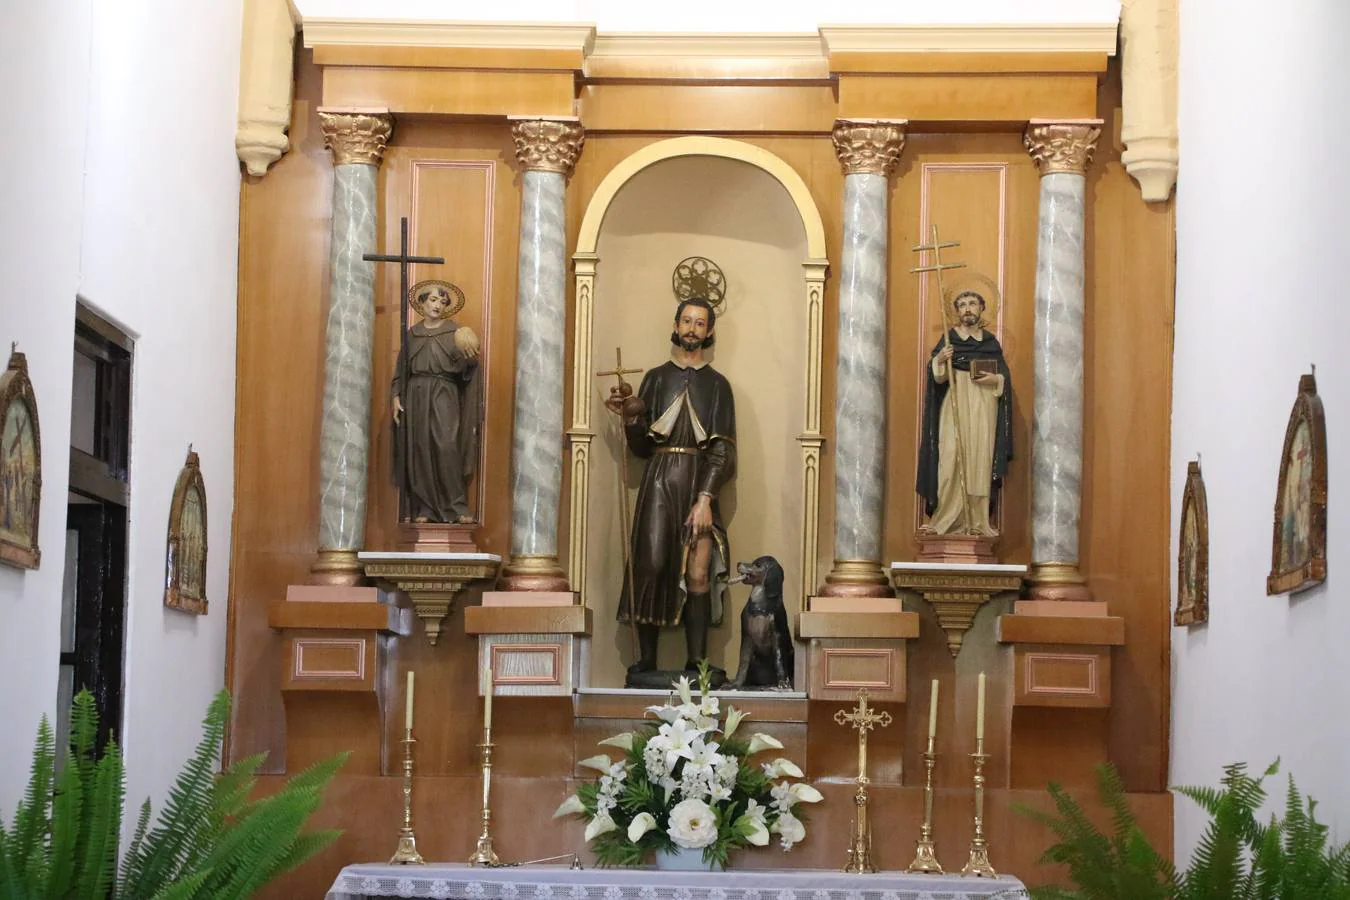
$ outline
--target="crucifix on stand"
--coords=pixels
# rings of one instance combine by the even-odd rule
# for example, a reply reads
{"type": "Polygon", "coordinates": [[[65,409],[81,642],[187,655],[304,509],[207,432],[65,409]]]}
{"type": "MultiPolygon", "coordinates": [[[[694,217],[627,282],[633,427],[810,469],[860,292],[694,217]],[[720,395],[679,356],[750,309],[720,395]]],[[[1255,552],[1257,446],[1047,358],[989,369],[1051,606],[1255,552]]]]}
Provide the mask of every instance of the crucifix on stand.
{"type": "MultiPolygon", "coordinates": [[[[401,228],[400,252],[396,255],[388,254],[363,254],[362,259],[369,262],[395,262],[400,264],[400,288],[398,298],[400,317],[400,357],[403,361],[404,371],[400,372],[401,383],[406,384],[408,379],[408,355],[406,345],[408,339],[409,271],[410,264],[444,264],[445,260],[441,257],[415,256],[409,254],[408,217],[401,217],[401,228]]],[[[403,470],[406,471],[410,440],[402,440],[402,449],[404,458],[401,462],[403,470]]],[[[400,496],[400,518],[406,518],[406,497],[400,496]]]]}
{"type": "Polygon", "coordinates": [[[837,724],[851,726],[858,731],[859,751],[859,772],[854,802],[857,808],[850,847],[848,853],[849,860],[842,871],[850,873],[871,873],[877,871],[870,857],[871,839],[867,810],[869,801],[867,789],[870,780],[867,775],[867,736],[869,731],[878,726],[885,728],[891,724],[892,716],[888,711],[877,712],[868,707],[868,691],[861,688],[858,693],[858,705],[849,711],[838,710],[834,717],[837,724]]]}

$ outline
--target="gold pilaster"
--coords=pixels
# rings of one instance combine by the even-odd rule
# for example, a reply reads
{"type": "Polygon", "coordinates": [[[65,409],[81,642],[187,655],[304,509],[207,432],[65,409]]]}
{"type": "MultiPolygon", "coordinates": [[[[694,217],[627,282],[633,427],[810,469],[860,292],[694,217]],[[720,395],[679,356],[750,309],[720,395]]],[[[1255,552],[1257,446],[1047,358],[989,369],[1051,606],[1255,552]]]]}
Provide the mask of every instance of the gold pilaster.
{"type": "Polygon", "coordinates": [[[386,110],[322,110],[318,111],[326,148],[332,150],[334,165],[359,164],[378,167],[393,130],[393,120],[386,110]]]}
{"type": "Polygon", "coordinates": [[[1091,161],[1101,130],[1102,120],[1086,120],[1067,122],[1032,120],[1024,134],[1024,144],[1038,167],[1042,176],[1057,173],[1084,174],[1091,161]]]}

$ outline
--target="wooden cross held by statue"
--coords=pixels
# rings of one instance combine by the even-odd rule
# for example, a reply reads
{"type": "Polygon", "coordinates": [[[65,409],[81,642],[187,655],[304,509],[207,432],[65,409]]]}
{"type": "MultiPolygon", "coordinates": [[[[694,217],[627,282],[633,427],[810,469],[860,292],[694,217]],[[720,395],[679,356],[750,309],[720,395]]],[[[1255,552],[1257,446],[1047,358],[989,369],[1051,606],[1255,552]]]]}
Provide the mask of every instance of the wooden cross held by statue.
{"type": "MultiPolygon", "coordinates": [[[[933,252],[933,265],[911,268],[912,273],[934,273],[937,281],[938,300],[943,322],[943,342],[946,348],[951,348],[950,335],[953,325],[942,282],[942,271],[966,267],[964,263],[942,263],[941,250],[959,247],[961,243],[954,241],[940,243],[936,223],[931,226],[932,243],[915,246],[913,252],[933,252]]],[[[966,510],[967,526],[973,520],[970,511],[970,498],[967,489],[960,417],[960,405],[953,394],[952,410],[955,441],[955,468],[959,479],[963,505],[966,510]]],[[[947,374],[950,392],[955,386],[953,359],[947,362],[947,374]]]]}
{"type": "Polygon", "coordinates": [[[868,707],[868,692],[865,688],[858,691],[858,704],[852,710],[837,710],[834,717],[837,724],[851,726],[859,732],[859,772],[854,800],[856,809],[852,839],[848,853],[849,859],[843,870],[849,873],[868,873],[876,871],[870,856],[871,844],[870,827],[867,814],[868,801],[867,788],[869,781],[867,774],[867,733],[877,727],[888,727],[893,720],[889,711],[876,712],[868,707]]]}
{"type": "MultiPolygon", "coordinates": [[[[621,484],[621,502],[620,506],[623,556],[630,603],[630,635],[633,646],[634,660],[639,657],[636,616],[636,599],[631,554],[631,537],[628,516],[628,481],[627,450],[622,413],[619,417],[621,484]]],[[[598,377],[616,376],[617,380],[616,386],[621,388],[627,385],[623,375],[643,372],[641,368],[623,368],[621,348],[616,347],[616,364],[614,369],[594,373],[598,377]]]]}
{"type": "MultiPolygon", "coordinates": [[[[400,264],[400,288],[398,301],[400,314],[400,357],[403,361],[403,369],[400,373],[400,383],[406,386],[408,381],[408,369],[409,363],[407,349],[408,332],[409,280],[409,265],[418,263],[439,265],[445,262],[444,258],[415,256],[409,255],[408,218],[402,216],[400,251],[398,255],[363,253],[362,260],[370,262],[396,262],[400,264]]],[[[407,472],[410,441],[403,439],[401,443],[404,458],[399,461],[400,471],[407,472]]],[[[403,505],[407,499],[400,497],[400,518],[403,518],[403,505]]],[[[403,422],[408,421],[404,415],[403,422]]]]}

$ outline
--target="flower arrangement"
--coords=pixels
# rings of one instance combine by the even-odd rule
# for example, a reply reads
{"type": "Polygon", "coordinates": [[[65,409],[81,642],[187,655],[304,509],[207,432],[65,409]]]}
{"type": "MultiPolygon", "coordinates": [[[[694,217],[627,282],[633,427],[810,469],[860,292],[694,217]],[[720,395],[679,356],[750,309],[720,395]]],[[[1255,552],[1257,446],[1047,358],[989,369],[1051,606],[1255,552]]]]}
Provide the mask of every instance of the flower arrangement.
{"type": "Polygon", "coordinates": [[[798,804],[819,802],[823,796],[809,784],[785,780],[804,777],[800,767],[781,757],[754,767],[748,759],[767,750],[783,749],[780,742],[767,734],[755,733],[746,741],[735,736],[746,714],[728,705],[724,722],[720,721],[719,698],[709,696],[708,672],[705,665],[700,670],[698,698],[694,697],[689,679],[682,676],[675,685],[681,703],[647,707],[660,721],[600,742],[624,752],[616,762],[603,753],[579,763],[600,772],[599,780],[586,784],[560,806],[553,816],[575,815],[587,819],[585,837],[601,866],[641,864],[648,853],[701,849],[705,863],[724,867],[732,849],[769,844],[771,834],[777,834],[785,852],[807,834],[801,816],[794,811],[798,804]]]}

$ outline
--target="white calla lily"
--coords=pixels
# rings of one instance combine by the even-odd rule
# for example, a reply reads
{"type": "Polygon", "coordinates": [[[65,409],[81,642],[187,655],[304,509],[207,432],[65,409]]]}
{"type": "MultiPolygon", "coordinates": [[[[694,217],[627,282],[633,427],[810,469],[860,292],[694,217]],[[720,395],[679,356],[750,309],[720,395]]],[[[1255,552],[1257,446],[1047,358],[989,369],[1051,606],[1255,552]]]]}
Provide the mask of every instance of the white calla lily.
{"type": "Polygon", "coordinates": [[[656,828],[656,820],[650,813],[644,812],[634,817],[628,828],[627,834],[629,840],[635,843],[644,835],[648,832],[656,828]]]}
{"type": "Polygon", "coordinates": [[[680,712],[678,708],[669,706],[650,706],[645,709],[654,714],[664,722],[671,723],[680,717],[680,712]]]}
{"type": "Polygon", "coordinates": [[[617,825],[608,813],[598,815],[590,821],[585,830],[584,838],[587,843],[594,839],[594,838],[617,829],[617,825]]]}
{"type": "Polygon", "coordinates": [[[553,819],[568,815],[581,813],[584,812],[584,808],[578,796],[572,794],[559,806],[553,815],[553,819]]]}
{"type": "Polygon", "coordinates": [[[761,733],[756,733],[752,735],[748,750],[748,755],[753,755],[768,749],[783,749],[783,744],[771,736],[761,733]]]}
{"type": "Polygon", "coordinates": [[[692,705],[692,697],[691,684],[687,676],[682,676],[674,683],[677,691],[684,705],[692,705]]]}
{"type": "Polygon", "coordinates": [[[791,796],[798,802],[815,803],[823,800],[822,794],[816,789],[810,785],[803,783],[796,783],[791,786],[790,791],[791,796]]]}
{"type": "Polygon", "coordinates": [[[772,830],[781,836],[784,850],[790,849],[792,845],[804,839],[806,832],[803,823],[790,813],[782,813],[774,824],[772,830]]]}
{"type": "Polygon", "coordinates": [[[579,761],[578,765],[595,769],[603,773],[608,773],[613,764],[608,755],[600,754],[595,756],[579,761]]]}
{"type": "Polygon", "coordinates": [[[724,738],[729,738],[737,729],[742,720],[746,717],[745,713],[729,705],[728,707],[725,726],[723,732],[724,738]]]}
{"type": "Polygon", "coordinates": [[[784,758],[778,758],[763,766],[766,777],[773,779],[784,777],[803,777],[803,772],[796,764],[784,758]]]}
{"type": "Polygon", "coordinates": [[[627,752],[632,750],[634,736],[632,732],[624,732],[599,742],[599,745],[606,746],[612,746],[627,752]]]}

